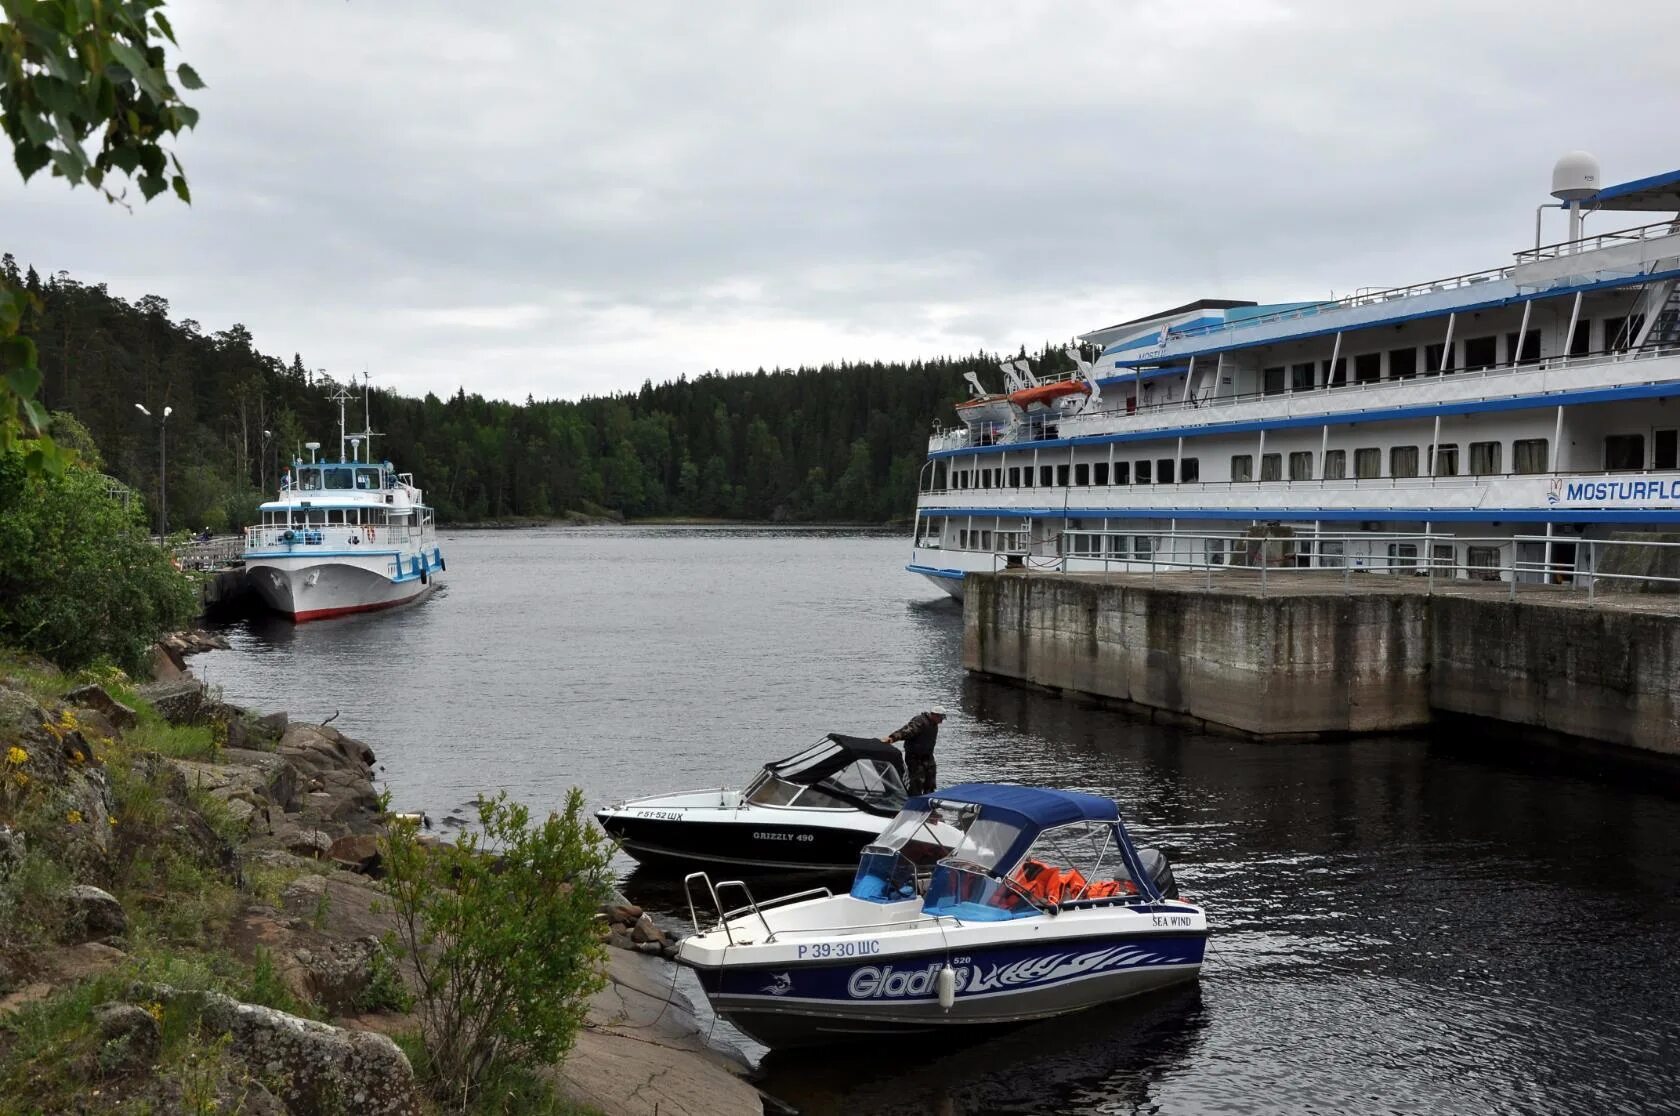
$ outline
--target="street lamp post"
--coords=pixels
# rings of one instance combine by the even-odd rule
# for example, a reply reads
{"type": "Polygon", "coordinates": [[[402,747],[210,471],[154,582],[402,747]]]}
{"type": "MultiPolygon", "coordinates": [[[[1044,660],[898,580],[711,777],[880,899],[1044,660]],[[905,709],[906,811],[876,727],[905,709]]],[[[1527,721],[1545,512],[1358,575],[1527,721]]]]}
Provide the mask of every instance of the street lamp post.
{"type": "MultiPolygon", "coordinates": [[[[172,407],[164,406],[159,421],[159,439],[160,461],[159,482],[160,494],[159,535],[160,544],[167,536],[167,498],[166,475],[166,422],[172,411],[172,407]]],[[[151,412],[142,404],[137,402],[135,406],[144,415],[151,418],[151,412]]]]}

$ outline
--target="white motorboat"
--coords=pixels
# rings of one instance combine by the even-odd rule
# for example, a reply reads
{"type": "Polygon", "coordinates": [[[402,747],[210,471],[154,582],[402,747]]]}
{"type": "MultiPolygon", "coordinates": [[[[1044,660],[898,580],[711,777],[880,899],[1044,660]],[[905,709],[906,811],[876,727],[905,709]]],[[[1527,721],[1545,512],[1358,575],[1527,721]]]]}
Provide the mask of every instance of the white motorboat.
{"type": "Polygon", "coordinates": [[[958,1031],[1063,1015],[1197,978],[1209,929],[1203,909],[1181,899],[1164,855],[1133,846],[1113,801],[1087,794],[1017,786],[966,784],[910,799],[880,838],[863,852],[849,894],[830,895],[822,888],[758,905],[740,880],[712,885],[705,873],[692,873],[684,884],[702,883],[720,914],[718,925],[702,930],[691,898],[696,934],[680,942],[678,960],[694,969],[714,1009],[744,1033],[772,1048],[927,1031],[958,1031]],[[724,913],[718,895],[740,892],[747,905],[724,913]]]}
{"type": "Polygon", "coordinates": [[[617,803],[595,814],[602,827],[630,855],[642,863],[683,866],[724,865],[738,870],[851,872],[861,849],[877,838],[905,801],[904,762],[897,748],[876,739],[828,733],[821,741],[787,758],[767,763],[746,789],[714,789],[653,796],[617,803]]]}

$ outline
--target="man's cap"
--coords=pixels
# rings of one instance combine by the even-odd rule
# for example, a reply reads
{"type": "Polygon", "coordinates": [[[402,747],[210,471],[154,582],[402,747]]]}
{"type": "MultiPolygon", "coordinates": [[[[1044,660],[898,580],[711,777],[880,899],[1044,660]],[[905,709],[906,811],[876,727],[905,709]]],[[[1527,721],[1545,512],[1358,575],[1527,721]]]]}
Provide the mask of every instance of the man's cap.
{"type": "Polygon", "coordinates": [[[935,704],[928,710],[931,714],[942,718],[948,715],[946,707],[941,704],[935,704]]]}

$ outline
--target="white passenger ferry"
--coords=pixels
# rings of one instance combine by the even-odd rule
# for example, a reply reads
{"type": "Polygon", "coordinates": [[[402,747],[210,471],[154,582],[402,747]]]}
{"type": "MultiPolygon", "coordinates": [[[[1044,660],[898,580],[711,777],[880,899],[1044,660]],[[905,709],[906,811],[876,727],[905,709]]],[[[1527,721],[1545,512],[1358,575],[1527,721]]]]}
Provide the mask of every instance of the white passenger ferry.
{"type": "Polygon", "coordinates": [[[1260,564],[1390,570],[1432,569],[1436,576],[1569,581],[1588,573],[1588,541],[1631,529],[1674,530],[1680,513],[1680,170],[1604,188],[1592,156],[1575,152],[1556,163],[1552,202],[1537,210],[1535,246],[1497,268],[1333,301],[1270,304],[1207,299],[1085,334],[1056,393],[1022,361],[1004,366],[1005,392],[991,394],[971,377],[975,398],[957,409],[961,425],[934,433],[921,477],[910,568],[959,598],[966,571],[1046,565],[1072,572],[1254,564],[1254,538],[1287,536],[1260,564]],[[1661,221],[1586,235],[1582,222],[1628,212],[1665,214],[1661,221]],[[1549,207],[1568,211],[1568,239],[1541,245],[1540,216],[1549,207]]]}
{"type": "Polygon", "coordinates": [[[246,529],[244,558],[248,582],[270,608],[301,622],[385,608],[417,600],[434,590],[446,565],[436,538],[433,513],[410,474],[396,472],[390,461],[373,462],[371,429],[354,436],[345,432],[344,405],[349,396],[342,391],[335,397],[340,405],[340,452],[338,461],[317,461],[318,442],[307,443],[311,460],[294,459],[275,500],[260,505],[261,523],[246,529]]]}

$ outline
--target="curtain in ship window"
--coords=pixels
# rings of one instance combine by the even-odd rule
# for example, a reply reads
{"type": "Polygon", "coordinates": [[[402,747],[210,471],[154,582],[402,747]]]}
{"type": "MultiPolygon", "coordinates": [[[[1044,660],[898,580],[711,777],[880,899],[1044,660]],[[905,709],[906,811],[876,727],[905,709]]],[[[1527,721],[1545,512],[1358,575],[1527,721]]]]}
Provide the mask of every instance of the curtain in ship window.
{"type": "Polygon", "coordinates": [[[1313,479],[1313,453],[1303,451],[1289,453],[1289,476],[1291,481],[1304,481],[1313,479]]]}
{"type": "Polygon", "coordinates": [[[1280,480],[1282,476],[1282,465],[1281,454],[1273,453],[1263,454],[1261,461],[1261,473],[1260,478],[1263,482],[1280,480]]]}
{"type": "Polygon", "coordinates": [[[1418,446],[1397,446],[1390,449],[1390,476],[1398,478],[1418,477],[1418,446]]]}
{"type": "Polygon", "coordinates": [[[1236,482],[1247,482],[1253,479],[1252,473],[1253,461],[1252,455],[1236,455],[1231,458],[1231,481],[1236,482]]]}
{"type": "Polygon", "coordinates": [[[1323,479],[1346,479],[1346,450],[1326,450],[1323,466],[1323,479]]]}
{"type": "Polygon", "coordinates": [[[1359,479],[1378,478],[1381,474],[1381,452],[1379,448],[1362,448],[1355,451],[1355,476],[1359,479]]]}
{"type": "Polygon", "coordinates": [[[1535,474],[1547,472],[1548,466],[1548,439],[1530,439],[1513,441],[1513,468],[1517,474],[1535,474]]]}
{"type": "MultiPolygon", "coordinates": [[[[1430,473],[1438,477],[1458,476],[1458,446],[1454,444],[1443,444],[1438,446],[1432,446],[1430,453],[1430,473]]],[[[1471,448],[1474,455],[1475,444],[1471,448]]]]}
{"type": "Polygon", "coordinates": [[[1478,476],[1501,474],[1501,442],[1476,442],[1469,445],[1470,463],[1470,474],[1478,476]]]}

